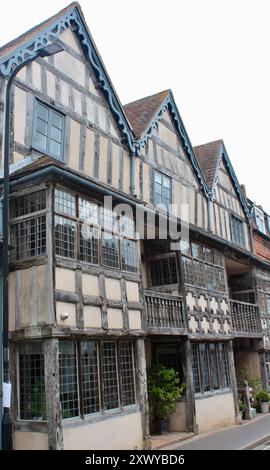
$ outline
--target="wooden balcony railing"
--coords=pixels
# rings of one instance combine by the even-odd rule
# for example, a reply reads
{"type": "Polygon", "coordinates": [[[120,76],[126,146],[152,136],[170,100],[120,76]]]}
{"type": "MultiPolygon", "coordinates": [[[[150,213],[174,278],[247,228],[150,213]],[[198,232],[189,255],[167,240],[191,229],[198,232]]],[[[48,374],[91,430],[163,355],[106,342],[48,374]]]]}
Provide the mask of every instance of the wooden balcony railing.
{"type": "Polygon", "coordinates": [[[147,291],[145,295],[146,312],[147,324],[148,327],[167,328],[179,328],[184,329],[187,327],[185,318],[184,314],[183,301],[181,297],[169,295],[169,294],[158,293],[150,291],[147,291]]]}
{"type": "Polygon", "coordinates": [[[233,300],[230,300],[231,315],[232,321],[232,330],[237,334],[243,334],[246,336],[252,335],[256,335],[260,336],[262,333],[262,327],[259,312],[259,308],[256,304],[252,304],[233,300]]]}

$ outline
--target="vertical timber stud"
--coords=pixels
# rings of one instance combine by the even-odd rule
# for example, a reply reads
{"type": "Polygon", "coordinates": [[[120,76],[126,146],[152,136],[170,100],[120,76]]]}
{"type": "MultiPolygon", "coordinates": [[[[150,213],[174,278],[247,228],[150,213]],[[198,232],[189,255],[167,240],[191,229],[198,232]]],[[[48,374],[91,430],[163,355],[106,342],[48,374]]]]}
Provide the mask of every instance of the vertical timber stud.
{"type": "Polygon", "coordinates": [[[149,416],[148,403],[147,380],[146,366],[145,349],[145,343],[143,337],[137,340],[136,344],[138,375],[139,403],[141,415],[142,424],[143,440],[143,449],[151,449],[151,443],[149,433],[149,416]]]}
{"type": "Polygon", "coordinates": [[[58,339],[54,338],[52,339],[45,339],[44,342],[45,373],[45,384],[46,406],[48,429],[48,444],[49,450],[63,450],[63,440],[62,425],[60,403],[59,376],[59,344],[58,339]]]}
{"type": "MultiPolygon", "coordinates": [[[[268,390],[268,381],[266,368],[265,359],[265,352],[264,350],[260,348],[259,351],[260,370],[261,376],[262,387],[264,390],[268,390]]],[[[263,345],[260,346],[263,347],[263,345]]]]}
{"type": "Polygon", "coordinates": [[[189,338],[186,336],[182,338],[181,344],[182,356],[182,367],[184,375],[186,387],[185,386],[186,402],[186,421],[187,431],[190,432],[198,433],[198,428],[196,422],[195,400],[194,397],[194,388],[192,371],[191,350],[191,344],[189,338]]]}
{"type": "MultiPolygon", "coordinates": [[[[185,387],[186,401],[186,420],[187,430],[197,433],[198,431],[196,421],[195,401],[194,396],[194,388],[192,370],[191,348],[191,344],[188,336],[183,336],[181,343],[181,355],[182,367],[185,379],[186,389],[185,387]]],[[[178,276],[179,288],[180,293],[183,299],[183,320],[185,321],[187,332],[189,328],[187,308],[186,299],[186,294],[184,281],[183,274],[184,273],[181,252],[179,245],[179,249],[175,251],[176,260],[178,276]]]]}
{"type": "Polygon", "coordinates": [[[227,344],[227,348],[228,362],[230,377],[231,382],[231,386],[233,393],[234,402],[235,410],[235,416],[237,420],[237,418],[239,414],[238,395],[237,383],[235,370],[235,366],[233,348],[233,344],[232,340],[229,340],[227,344]]]}

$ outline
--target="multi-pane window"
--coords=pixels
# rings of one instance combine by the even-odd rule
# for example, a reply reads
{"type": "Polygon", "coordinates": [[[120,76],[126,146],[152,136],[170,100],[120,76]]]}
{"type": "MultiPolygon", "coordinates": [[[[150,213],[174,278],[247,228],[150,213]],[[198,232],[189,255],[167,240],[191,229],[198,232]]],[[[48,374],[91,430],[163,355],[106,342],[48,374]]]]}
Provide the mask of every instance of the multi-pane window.
{"type": "Polygon", "coordinates": [[[225,343],[192,343],[192,367],[195,393],[209,393],[218,390],[228,389],[230,385],[228,363],[225,343]]]}
{"type": "Polygon", "coordinates": [[[64,116],[60,113],[40,101],[36,100],[35,105],[35,121],[34,126],[33,147],[47,154],[49,154],[58,159],[62,160],[63,156],[64,134],[64,116]]]}
{"type": "Polygon", "coordinates": [[[133,219],[127,216],[119,215],[108,208],[103,208],[96,203],[74,194],[69,193],[62,189],[56,188],[55,193],[55,246],[56,254],[62,256],[93,264],[101,264],[106,267],[134,272],[138,271],[138,258],[135,228],[133,219]]]}
{"type": "Polygon", "coordinates": [[[135,372],[133,352],[133,343],[130,341],[92,341],[78,342],[60,341],[60,353],[59,357],[60,371],[60,396],[63,418],[86,415],[136,404],[135,387],[135,372]]]}
{"type": "Polygon", "coordinates": [[[10,211],[11,221],[10,225],[11,239],[11,244],[13,248],[11,253],[11,257],[14,262],[20,260],[26,259],[43,255],[46,253],[46,191],[45,189],[12,199],[10,205],[10,211]]]}
{"type": "Polygon", "coordinates": [[[77,361],[76,346],[74,342],[69,342],[59,341],[59,370],[60,392],[60,398],[63,418],[69,418],[74,417],[79,415],[78,388],[77,361]]]}
{"type": "Polygon", "coordinates": [[[237,217],[236,217],[233,215],[231,215],[231,227],[232,241],[243,246],[245,246],[245,245],[244,224],[242,220],[237,217]]]}
{"type": "Polygon", "coordinates": [[[177,284],[178,280],[177,275],[176,261],[174,256],[151,261],[149,262],[150,280],[152,286],[157,286],[166,285],[177,284]]]}
{"type": "Polygon", "coordinates": [[[171,187],[172,181],[170,177],[168,177],[162,173],[155,171],[154,174],[154,201],[155,207],[156,205],[163,204],[168,210],[171,203],[172,196],[171,195],[172,192],[171,187]]]}
{"type": "Polygon", "coordinates": [[[265,218],[264,212],[257,207],[255,205],[253,209],[254,213],[254,216],[255,220],[258,230],[262,232],[262,233],[266,233],[266,229],[265,218]]]}
{"type": "Polygon", "coordinates": [[[226,286],[225,281],[225,277],[224,260],[223,255],[211,249],[196,243],[191,243],[189,246],[186,242],[182,256],[184,277],[185,283],[211,290],[221,291],[221,292],[225,291],[226,286]]]}
{"type": "Polygon", "coordinates": [[[44,357],[42,349],[42,345],[39,341],[35,343],[23,344],[19,346],[19,410],[20,419],[27,420],[46,420],[45,390],[44,379],[44,357]]]}

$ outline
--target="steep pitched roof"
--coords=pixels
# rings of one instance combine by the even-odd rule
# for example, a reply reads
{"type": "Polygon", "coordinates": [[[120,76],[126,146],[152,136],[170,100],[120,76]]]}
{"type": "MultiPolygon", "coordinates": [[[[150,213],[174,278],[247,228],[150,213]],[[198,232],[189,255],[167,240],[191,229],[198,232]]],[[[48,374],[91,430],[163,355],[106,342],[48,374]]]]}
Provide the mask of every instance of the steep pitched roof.
{"type": "Polygon", "coordinates": [[[134,133],[137,138],[141,137],[148,129],[150,125],[152,120],[160,108],[165,99],[169,94],[171,90],[166,90],[161,92],[129,103],[123,106],[125,112],[132,127],[134,133]]]}
{"type": "Polygon", "coordinates": [[[220,158],[223,146],[223,140],[218,140],[212,142],[193,147],[193,149],[198,160],[209,188],[212,188],[213,186],[217,170],[218,163],[220,158]]]}
{"type": "Polygon", "coordinates": [[[79,3],[73,2],[55,15],[0,48],[0,74],[8,79],[12,71],[12,67],[17,66],[24,60],[49,43],[57,39],[63,30],[75,26],[74,31],[82,45],[85,54],[91,65],[96,76],[101,89],[106,97],[108,104],[121,131],[125,135],[129,148],[134,152],[135,150],[133,133],[118,96],[115,90],[98,51],[87,25],[79,3]]]}
{"type": "Polygon", "coordinates": [[[60,18],[66,13],[70,11],[79,6],[77,2],[73,2],[53,16],[37,25],[11,41],[1,47],[0,48],[0,57],[4,57],[11,53],[24,44],[32,39],[40,32],[41,32],[52,24],[60,18]]]}

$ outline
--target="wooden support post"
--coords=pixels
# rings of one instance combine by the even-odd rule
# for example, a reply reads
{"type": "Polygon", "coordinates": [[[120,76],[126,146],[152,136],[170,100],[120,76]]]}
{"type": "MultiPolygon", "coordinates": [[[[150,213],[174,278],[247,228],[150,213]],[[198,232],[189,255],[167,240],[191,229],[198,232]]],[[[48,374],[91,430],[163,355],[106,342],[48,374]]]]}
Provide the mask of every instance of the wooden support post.
{"type": "Polygon", "coordinates": [[[191,432],[198,433],[198,428],[196,422],[195,400],[194,395],[194,389],[192,369],[191,350],[191,345],[190,341],[188,337],[182,337],[181,342],[181,350],[182,368],[184,376],[184,380],[186,385],[185,391],[186,399],[186,421],[187,431],[191,432]]]}
{"type": "Polygon", "coordinates": [[[136,353],[137,351],[138,384],[139,402],[142,423],[143,441],[143,445],[144,449],[151,449],[151,443],[149,433],[149,417],[148,402],[147,381],[146,366],[145,347],[145,343],[143,338],[137,340],[136,344],[137,348],[136,353]]]}
{"type": "Polygon", "coordinates": [[[58,339],[53,339],[44,339],[44,346],[45,370],[45,384],[46,404],[46,408],[48,428],[48,444],[49,450],[63,450],[63,438],[61,416],[59,382],[59,344],[58,339]]]}
{"type": "Polygon", "coordinates": [[[237,385],[234,357],[233,348],[233,343],[231,339],[227,344],[227,348],[228,366],[229,369],[231,386],[233,394],[235,410],[235,416],[237,420],[239,416],[238,390],[237,385]]]}
{"type": "Polygon", "coordinates": [[[262,387],[264,390],[268,390],[268,380],[266,367],[265,360],[265,351],[263,350],[259,350],[259,355],[260,367],[261,377],[262,387]]]}

